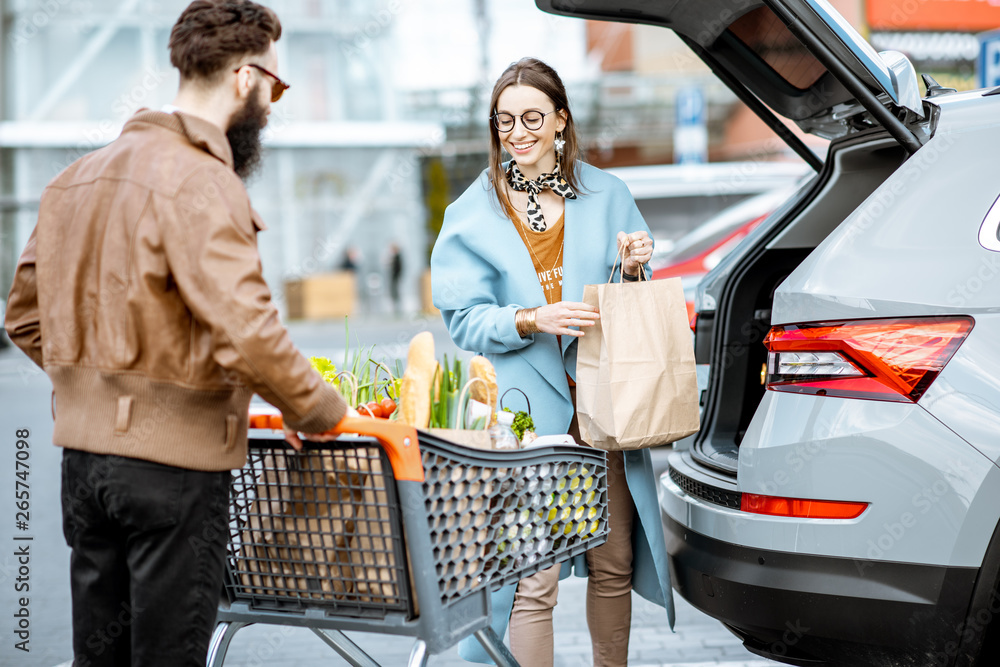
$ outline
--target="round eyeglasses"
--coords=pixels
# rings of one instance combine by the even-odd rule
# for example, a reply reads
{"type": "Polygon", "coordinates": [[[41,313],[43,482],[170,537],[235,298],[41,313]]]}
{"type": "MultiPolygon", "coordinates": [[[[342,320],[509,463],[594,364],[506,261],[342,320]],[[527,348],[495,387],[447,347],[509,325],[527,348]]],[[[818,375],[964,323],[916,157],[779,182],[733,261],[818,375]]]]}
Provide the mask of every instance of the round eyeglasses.
{"type": "Polygon", "coordinates": [[[525,129],[534,131],[541,128],[547,115],[554,113],[559,109],[554,110],[546,113],[534,110],[527,111],[519,115],[514,115],[504,112],[496,113],[490,117],[493,125],[499,132],[508,132],[513,130],[516,118],[520,118],[521,122],[525,129]]]}

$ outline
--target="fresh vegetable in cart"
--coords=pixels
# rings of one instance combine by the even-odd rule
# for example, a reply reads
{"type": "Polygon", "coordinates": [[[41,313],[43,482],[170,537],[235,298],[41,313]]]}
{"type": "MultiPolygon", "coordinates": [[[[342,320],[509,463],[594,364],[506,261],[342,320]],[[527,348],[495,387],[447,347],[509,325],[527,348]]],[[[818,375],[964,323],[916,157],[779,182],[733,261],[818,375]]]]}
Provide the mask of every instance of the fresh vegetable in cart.
{"type": "Polygon", "coordinates": [[[468,380],[460,358],[456,358],[450,362],[446,354],[441,363],[436,360],[433,336],[428,332],[421,332],[412,339],[408,351],[407,365],[401,380],[399,421],[418,428],[457,428],[486,429],[495,419],[497,388],[495,370],[485,357],[477,356],[468,362],[468,380]],[[469,417],[475,403],[485,406],[484,413],[490,418],[478,420],[469,417]]]}
{"type": "MultiPolygon", "coordinates": [[[[350,405],[354,406],[360,415],[394,420],[422,429],[432,428],[485,430],[495,423],[498,404],[498,389],[495,370],[489,360],[482,356],[475,356],[466,363],[458,357],[451,359],[445,354],[440,362],[436,357],[433,335],[429,332],[421,332],[412,338],[409,345],[405,369],[401,369],[399,359],[394,362],[395,370],[389,368],[387,358],[375,359],[375,346],[363,347],[350,354],[345,350],[344,365],[339,368],[331,359],[324,357],[311,357],[310,362],[324,380],[334,386],[350,405]]],[[[512,427],[520,442],[530,442],[534,437],[534,424],[529,412],[518,411],[512,427]]],[[[252,414],[250,418],[250,428],[282,429],[281,414],[252,414]]]]}
{"type": "Polygon", "coordinates": [[[510,412],[514,412],[515,416],[511,428],[520,441],[525,441],[525,434],[534,434],[534,423],[529,413],[525,411],[513,411],[508,408],[503,408],[503,411],[510,412]]]}

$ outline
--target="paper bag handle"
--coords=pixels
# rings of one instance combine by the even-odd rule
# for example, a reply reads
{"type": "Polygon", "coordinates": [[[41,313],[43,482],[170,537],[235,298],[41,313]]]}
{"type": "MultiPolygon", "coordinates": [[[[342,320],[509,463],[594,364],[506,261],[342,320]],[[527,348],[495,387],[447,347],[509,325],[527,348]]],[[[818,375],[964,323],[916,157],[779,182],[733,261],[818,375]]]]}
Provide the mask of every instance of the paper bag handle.
{"type": "MultiPolygon", "coordinates": [[[[623,274],[624,268],[624,252],[627,244],[620,244],[618,247],[618,251],[609,276],[608,284],[609,283],[613,282],[614,273],[619,264],[619,259],[621,264],[620,278],[619,283],[624,282],[623,274]]],[[[645,272],[645,264],[639,264],[640,272],[640,280],[647,281],[648,279],[645,272]]]]}

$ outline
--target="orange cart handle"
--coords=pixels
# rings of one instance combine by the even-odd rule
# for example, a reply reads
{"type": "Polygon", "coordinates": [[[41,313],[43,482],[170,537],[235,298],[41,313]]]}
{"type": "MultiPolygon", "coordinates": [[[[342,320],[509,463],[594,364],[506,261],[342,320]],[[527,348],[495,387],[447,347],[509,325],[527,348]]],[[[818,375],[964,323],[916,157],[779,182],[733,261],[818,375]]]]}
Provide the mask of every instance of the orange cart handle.
{"type": "Polygon", "coordinates": [[[354,417],[344,417],[328,434],[355,434],[376,438],[385,449],[393,469],[395,480],[424,482],[424,471],[419,447],[417,431],[414,427],[381,419],[354,417]]]}

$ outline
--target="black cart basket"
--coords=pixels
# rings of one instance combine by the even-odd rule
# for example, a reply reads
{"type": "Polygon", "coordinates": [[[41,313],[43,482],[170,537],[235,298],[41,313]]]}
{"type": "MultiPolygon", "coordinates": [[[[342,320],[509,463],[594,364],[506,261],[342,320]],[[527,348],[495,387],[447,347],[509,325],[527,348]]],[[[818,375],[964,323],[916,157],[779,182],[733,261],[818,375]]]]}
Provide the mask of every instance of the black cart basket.
{"type": "Polygon", "coordinates": [[[306,442],[302,452],[293,451],[278,432],[251,429],[248,464],[234,474],[230,507],[226,584],[207,664],[220,667],[234,633],[250,623],[264,623],[308,627],[355,667],[377,667],[377,663],[343,633],[348,630],[414,636],[409,667],[425,666],[429,654],[441,653],[472,633],[498,665],[517,666],[490,626],[490,592],[603,543],[607,536],[606,456],[603,451],[578,446],[552,446],[510,451],[479,450],[461,446],[407,426],[368,418],[347,418],[341,424],[337,441],[306,442]]]}

